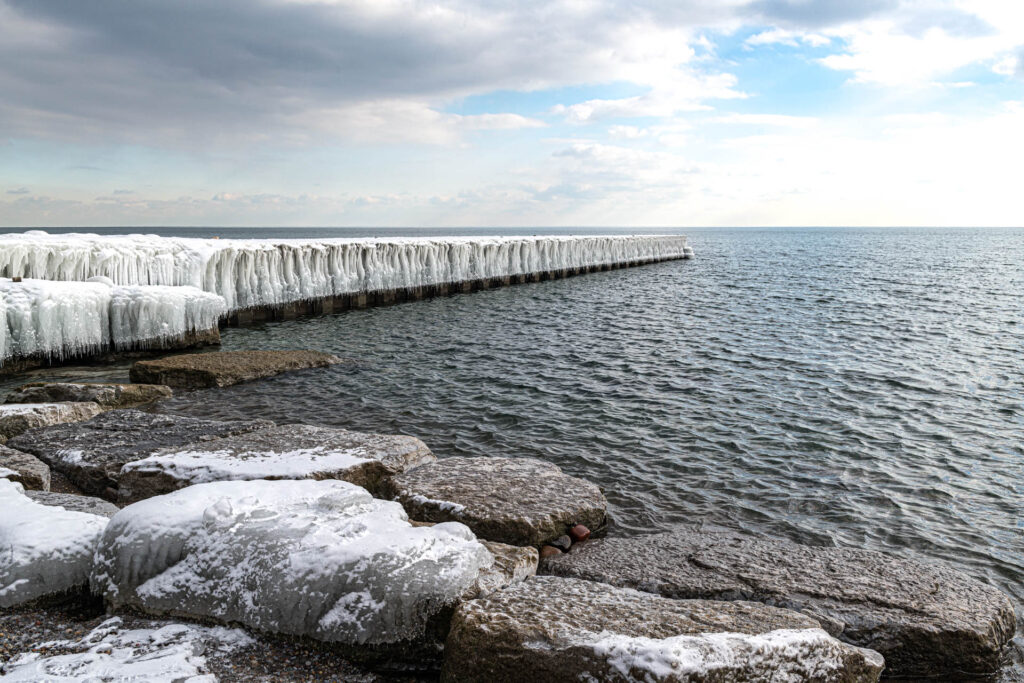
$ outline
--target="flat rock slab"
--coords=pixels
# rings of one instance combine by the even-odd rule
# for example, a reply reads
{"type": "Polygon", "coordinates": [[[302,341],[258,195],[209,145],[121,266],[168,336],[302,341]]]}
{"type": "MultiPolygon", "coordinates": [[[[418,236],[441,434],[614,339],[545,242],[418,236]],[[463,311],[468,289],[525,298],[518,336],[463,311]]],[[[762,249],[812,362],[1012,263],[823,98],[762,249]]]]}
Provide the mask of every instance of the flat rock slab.
{"type": "Polygon", "coordinates": [[[600,581],[619,586],[627,586],[669,597],[759,601],[800,611],[818,618],[825,629],[843,641],[876,650],[885,656],[888,672],[898,675],[954,676],[961,672],[989,672],[998,668],[1001,650],[1016,630],[1012,602],[998,590],[940,564],[925,564],[864,550],[804,546],[723,532],[684,528],[670,533],[632,538],[599,539],[575,546],[569,553],[545,559],[541,573],[600,581]]]}
{"type": "Polygon", "coordinates": [[[846,683],[878,680],[885,662],[878,653],[844,644],[825,633],[814,619],[801,614],[756,603],[666,599],[646,593],[575,579],[537,577],[480,599],[463,603],[454,615],[445,650],[442,681],[496,683],[523,681],[542,683],[568,681],[806,681],[846,683]]]}
{"type": "Polygon", "coordinates": [[[179,355],[153,360],[140,361],[133,364],[130,373],[131,382],[158,384],[188,390],[205,388],[222,387],[272,376],[285,372],[309,368],[321,368],[341,362],[339,357],[327,353],[304,350],[289,351],[232,351],[179,355]]]}
{"type": "Polygon", "coordinates": [[[155,615],[170,615],[241,624],[264,632],[303,636],[350,646],[399,644],[425,637],[432,618],[453,606],[493,561],[491,554],[464,525],[453,523],[413,528],[399,504],[372,498],[366,490],[343,481],[256,480],[203,483],[127,506],[113,517],[99,544],[91,584],[112,609],[129,608],[155,615]]]}
{"type": "Polygon", "coordinates": [[[21,486],[5,479],[0,479],[0,556],[0,608],[11,607],[43,599],[63,597],[86,589],[97,540],[109,521],[106,517],[41,505],[25,495],[21,486]]]}
{"type": "Polygon", "coordinates": [[[10,447],[33,454],[64,475],[87,494],[114,498],[122,468],[126,463],[145,458],[167,448],[184,446],[274,426],[271,422],[262,420],[225,422],[170,415],[157,415],[128,409],[109,411],[87,421],[32,430],[12,440],[10,447]]]}
{"type": "Polygon", "coordinates": [[[100,498],[76,494],[36,491],[25,491],[26,496],[39,504],[52,507],[61,507],[69,511],[81,512],[109,518],[121,510],[118,506],[100,498]]]}
{"type": "Polygon", "coordinates": [[[0,446],[0,477],[6,478],[19,483],[27,490],[50,491],[50,470],[48,466],[33,455],[2,446],[0,446]]]}
{"type": "Polygon", "coordinates": [[[480,538],[514,545],[538,546],[564,535],[573,524],[582,524],[594,530],[604,524],[608,502],[597,486],[584,480],[566,475],[555,465],[539,460],[526,458],[452,457],[410,470],[392,478],[388,495],[402,504],[411,518],[430,522],[458,521],[468,525],[480,538]]]}
{"type": "Polygon", "coordinates": [[[53,403],[29,403],[0,405],[0,444],[30,429],[52,425],[82,421],[97,415],[103,411],[103,407],[91,402],[55,402],[53,403]]]}
{"type": "Polygon", "coordinates": [[[159,399],[168,398],[174,394],[171,388],[163,385],[102,383],[56,383],[38,382],[24,385],[13,390],[6,398],[6,403],[84,402],[93,402],[108,408],[124,408],[149,403],[159,399]]]}
{"type": "Polygon", "coordinates": [[[485,540],[481,544],[493,555],[494,561],[492,565],[482,569],[474,586],[463,597],[468,600],[486,596],[510,585],[524,581],[536,575],[539,562],[538,552],[535,548],[516,546],[485,540]]]}
{"type": "Polygon", "coordinates": [[[133,502],[179,489],[193,484],[227,480],[278,479],[337,479],[352,482],[376,493],[387,478],[406,469],[435,461],[435,457],[422,441],[412,436],[370,434],[307,425],[283,425],[163,451],[144,459],[126,463],[120,473],[118,493],[120,502],[133,502]]]}

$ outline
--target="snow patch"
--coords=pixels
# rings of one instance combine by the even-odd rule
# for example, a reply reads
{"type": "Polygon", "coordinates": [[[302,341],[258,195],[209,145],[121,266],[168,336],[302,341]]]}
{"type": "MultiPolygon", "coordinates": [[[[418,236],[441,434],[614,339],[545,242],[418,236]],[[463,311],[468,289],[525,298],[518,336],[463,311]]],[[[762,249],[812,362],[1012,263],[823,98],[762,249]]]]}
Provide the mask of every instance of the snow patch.
{"type": "Polygon", "coordinates": [[[454,515],[458,515],[465,511],[465,506],[454,502],[429,498],[419,494],[415,494],[411,499],[414,504],[423,506],[429,505],[454,515]]]}

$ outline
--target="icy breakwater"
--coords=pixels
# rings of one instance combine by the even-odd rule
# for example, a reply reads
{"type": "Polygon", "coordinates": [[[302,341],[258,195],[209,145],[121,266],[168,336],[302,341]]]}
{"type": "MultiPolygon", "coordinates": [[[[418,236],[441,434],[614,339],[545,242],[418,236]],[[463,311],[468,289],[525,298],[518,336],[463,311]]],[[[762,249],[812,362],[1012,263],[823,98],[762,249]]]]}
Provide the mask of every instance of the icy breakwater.
{"type": "Polygon", "coordinates": [[[424,287],[493,281],[540,274],[564,275],[585,270],[692,257],[684,235],[615,236],[470,237],[308,240],[249,240],[168,238],[151,235],[103,236],[87,234],[50,235],[40,230],[0,236],[0,276],[79,281],[102,275],[118,285],[190,286],[222,296],[230,311],[316,300],[340,295],[411,290],[424,287]]]}

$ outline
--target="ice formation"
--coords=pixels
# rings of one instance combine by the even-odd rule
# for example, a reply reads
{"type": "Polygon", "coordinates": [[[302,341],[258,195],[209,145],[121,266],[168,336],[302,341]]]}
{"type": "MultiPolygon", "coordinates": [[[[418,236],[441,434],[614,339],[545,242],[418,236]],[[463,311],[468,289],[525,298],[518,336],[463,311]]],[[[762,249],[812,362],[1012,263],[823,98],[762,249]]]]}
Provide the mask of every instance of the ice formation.
{"type": "Polygon", "coordinates": [[[219,654],[254,645],[255,641],[242,630],[181,624],[154,624],[150,627],[125,629],[121,618],[113,617],[102,623],[81,639],[50,641],[38,647],[61,654],[22,653],[2,666],[0,670],[4,682],[65,683],[88,681],[104,682],[163,683],[170,681],[190,683],[215,683],[218,679],[208,671],[205,654],[215,653],[219,654]]]}
{"type": "Polygon", "coordinates": [[[26,497],[22,485],[0,478],[0,506],[4,510],[0,517],[0,608],[13,606],[44,596],[59,594],[85,586],[88,582],[95,546],[108,521],[105,517],[40,504],[26,497]]]}
{"type": "Polygon", "coordinates": [[[191,286],[223,296],[230,310],[319,298],[340,294],[379,291],[648,259],[692,257],[683,235],[610,236],[474,237],[304,240],[222,240],[132,235],[111,237],[85,234],[50,235],[39,230],[0,236],[0,275],[55,280],[85,280],[100,275],[120,285],[158,285],[191,286]]]}
{"type": "Polygon", "coordinates": [[[372,498],[365,489],[341,481],[231,481],[200,484],[127,506],[112,519],[98,547],[91,585],[115,608],[127,606],[155,614],[171,614],[240,623],[267,632],[310,636],[321,640],[351,644],[388,644],[422,636],[429,618],[459,597],[494,559],[465,526],[454,522],[426,528],[412,528],[399,504],[372,498]]]}
{"type": "MultiPolygon", "coordinates": [[[[39,356],[57,358],[89,354],[109,349],[121,350],[178,338],[190,332],[206,330],[215,327],[226,309],[224,300],[218,296],[192,287],[132,286],[113,285],[100,279],[73,282],[27,279],[20,282],[0,278],[0,365],[6,358],[39,356]]],[[[0,251],[0,259],[6,256],[6,244],[0,251]]]]}

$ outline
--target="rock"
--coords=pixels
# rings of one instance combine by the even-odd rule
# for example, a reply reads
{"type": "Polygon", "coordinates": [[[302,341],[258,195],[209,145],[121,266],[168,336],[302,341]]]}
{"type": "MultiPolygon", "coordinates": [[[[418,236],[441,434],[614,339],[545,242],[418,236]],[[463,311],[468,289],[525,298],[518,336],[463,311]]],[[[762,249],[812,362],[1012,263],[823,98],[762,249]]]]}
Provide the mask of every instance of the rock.
{"type": "Polygon", "coordinates": [[[173,491],[193,484],[227,480],[273,479],[339,479],[352,482],[376,493],[385,479],[408,468],[435,461],[435,457],[423,442],[414,437],[359,433],[345,430],[303,425],[282,425],[162,451],[147,458],[128,463],[120,470],[119,499],[123,504],[173,491]]]}
{"type": "Polygon", "coordinates": [[[684,527],[671,533],[632,538],[599,539],[574,547],[570,553],[545,559],[541,573],[587,579],[636,588],[672,598],[700,598],[724,600],[753,600],[797,610],[816,617],[831,634],[846,642],[876,650],[885,657],[889,673],[901,676],[926,675],[948,677],[963,672],[991,672],[998,666],[1001,649],[1015,632],[1014,610],[1008,598],[996,589],[942,565],[917,562],[865,550],[813,547],[749,537],[729,532],[712,532],[684,527]]]}
{"type": "Polygon", "coordinates": [[[538,576],[479,600],[464,602],[455,612],[445,648],[441,681],[501,683],[527,680],[536,683],[576,680],[597,681],[804,681],[847,683],[878,680],[884,664],[879,653],[847,645],[831,637],[811,617],[757,603],[667,599],[641,592],[587,581],[538,576]]]}
{"type": "Polygon", "coordinates": [[[263,632],[301,636],[351,646],[401,645],[428,637],[431,619],[451,608],[493,562],[492,554],[462,524],[448,523],[414,529],[397,503],[372,498],[366,490],[343,481],[257,480],[200,484],[130,505],[114,516],[98,545],[91,585],[111,608],[245,625],[263,632]]]}
{"type": "Polygon", "coordinates": [[[50,485],[50,471],[47,465],[34,456],[0,445],[0,476],[22,484],[25,489],[45,491],[49,491],[50,485]]]}
{"type": "Polygon", "coordinates": [[[32,500],[42,505],[54,507],[61,507],[69,511],[81,512],[109,518],[121,510],[114,504],[100,498],[74,494],[37,491],[26,491],[26,495],[32,500]]]}
{"type": "Polygon", "coordinates": [[[545,559],[552,556],[562,554],[564,551],[557,547],[552,545],[544,545],[540,550],[539,555],[540,559],[545,559]]]}
{"type": "Polygon", "coordinates": [[[388,494],[403,505],[411,518],[428,521],[459,521],[470,527],[478,537],[514,545],[540,546],[565,534],[570,524],[577,521],[597,527],[604,523],[607,502],[597,485],[564,474],[557,466],[543,461],[525,458],[453,457],[407,471],[392,478],[388,494]]]}
{"type": "Polygon", "coordinates": [[[580,542],[588,540],[590,538],[591,532],[587,527],[581,524],[577,524],[570,529],[569,534],[573,542],[580,542]]]}
{"type": "Polygon", "coordinates": [[[177,355],[154,360],[137,361],[130,369],[131,382],[159,384],[187,390],[204,388],[221,387],[268,377],[289,371],[310,368],[322,368],[342,361],[332,354],[305,350],[289,351],[232,351],[177,355]]]}
{"type": "MultiPolygon", "coordinates": [[[[234,422],[224,422],[169,415],[156,415],[128,409],[109,411],[87,421],[32,430],[12,440],[10,446],[37,456],[52,468],[66,475],[69,480],[88,494],[110,496],[112,491],[116,494],[121,469],[126,463],[145,458],[163,449],[188,445],[273,426],[272,422],[261,420],[234,422]]],[[[98,408],[95,403],[71,405],[88,405],[98,408]]]]}
{"type": "Polygon", "coordinates": [[[41,505],[25,496],[21,485],[4,479],[0,479],[0,554],[0,608],[7,608],[42,599],[63,597],[83,590],[87,584],[97,540],[109,521],[105,517],[41,505]]]}
{"type": "Polygon", "coordinates": [[[58,403],[33,403],[0,405],[0,444],[30,429],[45,426],[76,422],[89,419],[104,410],[97,404],[90,402],[60,402],[58,403]]]}
{"type": "Polygon", "coordinates": [[[567,552],[571,548],[572,540],[569,535],[563,535],[552,541],[551,541],[550,545],[563,552],[567,552]]]}
{"type": "Polygon", "coordinates": [[[515,583],[521,582],[536,575],[539,557],[536,548],[515,546],[489,541],[480,542],[492,555],[494,560],[492,565],[482,569],[474,586],[463,595],[464,599],[473,599],[486,596],[515,583]]]}
{"type": "Polygon", "coordinates": [[[6,403],[56,402],[93,402],[108,408],[124,408],[149,403],[156,400],[171,397],[173,393],[170,387],[150,384],[58,383],[38,382],[24,385],[12,391],[6,398],[6,403]]]}

